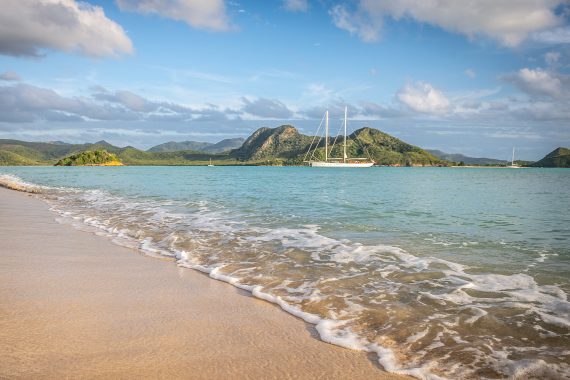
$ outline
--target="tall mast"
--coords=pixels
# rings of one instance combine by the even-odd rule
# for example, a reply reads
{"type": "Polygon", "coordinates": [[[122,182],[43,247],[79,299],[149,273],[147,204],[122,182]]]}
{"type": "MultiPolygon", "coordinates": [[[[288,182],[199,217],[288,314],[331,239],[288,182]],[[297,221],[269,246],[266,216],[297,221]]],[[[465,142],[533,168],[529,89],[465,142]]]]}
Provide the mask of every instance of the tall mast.
{"type": "Polygon", "coordinates": [[[344,137],[343,156],[343,162],[346,163],[347,156],[346,151],[347,133],[347,106],[345,106],[344,121],[344,137]]]}
{"type": "Polygon", "coordinates": [[[326,113],[325,120],[325,161],[328,161],[328,141],[329,123],[329,112],[327,109],[326,113]]]}
{"type": "Polygon", "coordinates": [[[514,159],[515,151],[515,147],[513,147],[512,158],[512,166],[514,166],[514,159]]]}

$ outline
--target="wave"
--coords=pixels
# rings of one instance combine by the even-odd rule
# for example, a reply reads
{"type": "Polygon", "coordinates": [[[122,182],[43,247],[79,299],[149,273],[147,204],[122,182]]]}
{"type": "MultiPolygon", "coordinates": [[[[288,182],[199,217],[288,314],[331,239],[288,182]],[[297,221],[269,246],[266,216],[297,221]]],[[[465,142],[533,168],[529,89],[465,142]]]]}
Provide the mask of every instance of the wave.
{"type": "Polygon", "coordinates": [[[24,181],[17,177],[12,175],[6,174],[2,174],[0,177],[0,187],[12,190],[29,193],[38,194],[42,192],[42,186],[35,185],[24,181]]]}
{"type": "MultiPolygon", "coordinates": [[[[42,196],[61,217],[60,221],[110,237],[115,243],[139,249],[147,255],[172,258],[182,267],[198,270],[249,292],[255,297],[277,304],[285,311],[314,325],[322,341],[348,348],[375,353],[379,362],[387,371],[414,376],[421,379],[496,377],[528,378],[535,377],[566,378],[570,373],[570,304],[564,291],[556,285],[541,285],[529,274],[478,273],[467,266],[438,258],[415,255],[395,246],[378,244],[370,245],[323,235],[318,225],[269,227],[251,221],[250,217],[216,204],[198,200],[186,202],[135,197],[127,198],[101,190],[56,189],[43,187],[42,196]]],[[[21,186],[35,186],[10,176],[10,181],[21,186]]]]}

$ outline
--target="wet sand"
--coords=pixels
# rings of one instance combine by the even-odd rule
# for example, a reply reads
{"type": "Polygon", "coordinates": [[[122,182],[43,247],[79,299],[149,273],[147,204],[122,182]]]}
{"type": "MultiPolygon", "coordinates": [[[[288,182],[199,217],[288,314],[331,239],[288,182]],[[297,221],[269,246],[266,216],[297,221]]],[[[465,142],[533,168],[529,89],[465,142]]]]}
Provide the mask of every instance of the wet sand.
{"type": "Polygon", "coordinates": [[[312,326],[285,313],[275,306],[192,270],[179,268],[173,262],[142,256],[135,251],[115,245],[106,239],[56,222],[46,203],[28,194],[0,188],[0,353],[0,378],[102,378],[283,379],[403,379],[407,378],[386,373],[377,364],[373,356],[324,343],[318,339],[312,326]]]}

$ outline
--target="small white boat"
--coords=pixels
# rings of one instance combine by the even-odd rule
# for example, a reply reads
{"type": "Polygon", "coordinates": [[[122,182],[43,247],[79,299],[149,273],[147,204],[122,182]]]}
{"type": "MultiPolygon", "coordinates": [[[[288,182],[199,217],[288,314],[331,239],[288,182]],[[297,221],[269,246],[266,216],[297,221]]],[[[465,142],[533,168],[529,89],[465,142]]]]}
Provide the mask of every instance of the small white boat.
{"type": "Polygon", "coordinates": [[[367,158],[348,158],[346,147],[347,139],[347,107],[345,107],[344,119],[343,128],[344,126],[343,157],[341,158],[334,158],[329,156],[329,111],[325,112],[325,161],[314,161],[311,159],[319,144],[315,144],[315,149],[308,161],[306,159],[310,152],[313,144],[310,145],[304,160],[305,163],[312,167],[337,168],[362,168],[371,167],[375,164],[367,158]]]}
{"type": "Polygon", "coordinates": [[[206,166],[211,167],[215,166],[212,164],[212,160],[210,157],[210,163],[206,166]]]}

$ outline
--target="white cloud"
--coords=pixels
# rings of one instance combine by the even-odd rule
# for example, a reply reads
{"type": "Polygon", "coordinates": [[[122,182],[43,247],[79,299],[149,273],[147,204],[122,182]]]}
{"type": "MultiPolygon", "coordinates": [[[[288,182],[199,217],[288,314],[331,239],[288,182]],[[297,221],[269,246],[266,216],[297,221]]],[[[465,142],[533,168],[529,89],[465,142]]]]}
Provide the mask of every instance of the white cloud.
{"type": "Polygon", "coordinates": [[[40,56],[43,49],[50,49],[68,52],[76,52],[93,57],[112,56],[117,56],[123,53],[131,53],[133,49],[131,41],[121,26],[108,18],[101,7],[73,0],[3,0],[0,15],[0,54],[19,56],[40,56]]]}
{"type": "Polygon", "coordinates": [[[73,97],[64,96],[53,90],[20,82],[9,86],[0,86],[0,122],[19,123],[24,123],[40,121],[72,121],[76,122],[85,121],[137,121],[141,122],[156,121],[214,121],[218,122],[227,121],[229,116],[234,120],[240,118],[239,114],[232,114],[232,110],[225,110],[221,111],[215,106],[209,105],[198,107],[190,107],[180,104],[162,101],[155,101],[126,90],[109,91],[102,87],[98,86],[93,87],[91,96],[73,97]]]}
{"type": "Polygon", "coordinates": [[[308,0],[283,0],[284,5],[283,3],[284,8],[288,11],[295,12],[305,12],[307,11],[309,7],[308,0]]]}
{"type": "Polygon", "coordinates": [[[561,27],[553,29],[534,33],[532,39],[538,42],[550,44],[566,44],[570,43],[570,27],[561,27]]]}
{"type": "Polygon", "coordinates": [[[343,5],[335,5],[329,12],[336,27],[347,31],[352,35],[356,35],[364,41],[367,42],[374,42],[378,40],[379,36],[379,32],[383,24],[383,17],[374,18],[368,17],[367,12],[358,12],[352,13],[343,5]]]}
{"type": "Polygon", "coordinates": [[[545,62],[549,65],[554,65],[558,63],[561,57],[561,56],[560,52],[549,52],[545,54],[545,62]]]}
{"type": "Polygon", "coordinates": [[[217,31],[224,31],[230,28],[226,11],[225,4],[223,0],[142,0],[116,0],[120,9],[126,11],[132,11],[142,13],[154,13],[166,18],[184,22],[193,27],[217,31]]]}
{"type": "Polygon", "coordinates": [[[515,74],[506,76],[505,80],[514,84],[522,90],[532,96],[547,96],[557,99],[561,99],[570,96],[570,92],[569,88],[570,84],[570,77],[551,71],[546,71],[540,68],[534,69],[524,68],[515,74]]]}
{"type": "Polygon", "coordinates": [[[1,74],[0,75],[0,80],[9,81],[20,81],[21,79],[21,78],[16,72],[12,71],[7,71],[1,74]]]}
{"type": "Polygon", "coordinates": [[[404,105],[417,112],[431,114],[439,114],[447,112],[450,106],[450,101],[441,91],[433,87],[431,84],[423,82],[418,82],[413,85],[406,85],[397,93],[397,97],[404,105]]]}
{"type": "Polygon", "coordinates": [[[357,7],[354,11],[350,11],[344,6],[338,5],[332,8],[330,13],[336,26],[360,37],[367,42],[378,40],[384,17],[391,17],[395,19],[409,18],[419,22],[431,24],[449,31],[466,35],[471,38],[481,34],[492,38],[507,46],[516,46],[526,39],[531,33],[536,33],[557,27],[562,23],[562,18],[555,14],[555,8],[565,0],[517,0],[515,5],[512,0],[488,0],[468,1],[446,0],[388,0],[384,1],[370,0],[358,0],[357,7]]]}
{"type": "Polygon", "coordinates": [[[250,100],[246,97],[242,97],[243,105],[242,111],[251,115],[264,118],[273,119],[285,119],[293,117],[293,112],[282,102],[276,99],[258,98],[254,100],[250,100]]]}

